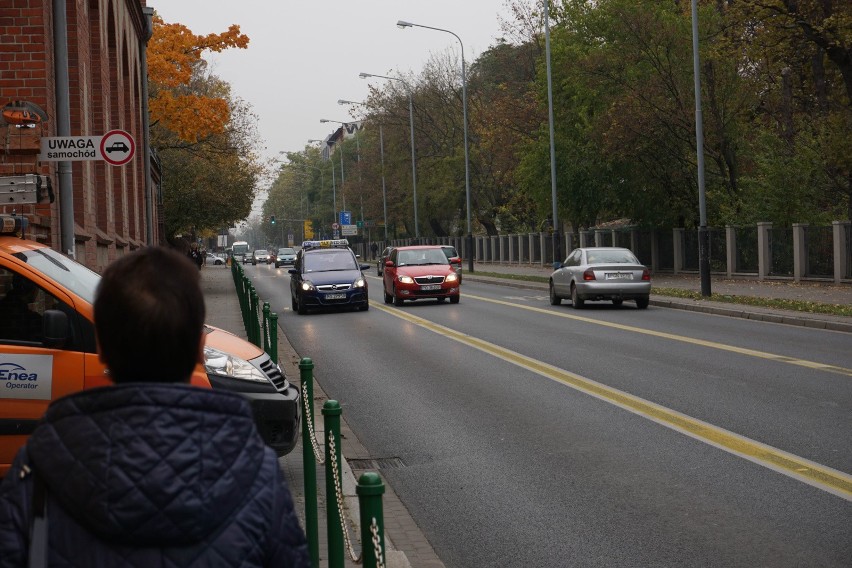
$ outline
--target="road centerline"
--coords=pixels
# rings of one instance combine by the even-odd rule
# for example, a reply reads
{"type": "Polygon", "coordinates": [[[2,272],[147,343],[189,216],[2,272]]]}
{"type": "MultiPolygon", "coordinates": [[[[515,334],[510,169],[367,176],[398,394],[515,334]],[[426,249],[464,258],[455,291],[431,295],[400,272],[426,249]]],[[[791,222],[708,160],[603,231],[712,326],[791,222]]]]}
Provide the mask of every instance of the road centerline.
{"type": "Polygon", "coordinates": [[[729,431],[676,411],[533,358],[400,310],[371,302],[374,307],[388,314],[493,356],[616,406],[688,436],[847,500],[852,502],[852,476],[839,471],[729,431]]]}

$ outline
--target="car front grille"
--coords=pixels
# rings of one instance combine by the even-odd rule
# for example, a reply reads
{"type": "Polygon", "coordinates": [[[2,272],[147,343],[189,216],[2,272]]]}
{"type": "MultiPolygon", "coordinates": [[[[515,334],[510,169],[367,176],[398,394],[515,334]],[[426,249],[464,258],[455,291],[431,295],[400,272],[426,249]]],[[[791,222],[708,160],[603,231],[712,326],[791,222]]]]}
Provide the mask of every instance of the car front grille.
{"type": "Polygon", "coordinates": [[[325,292],[343,292],[348,290],[351,288],[351,284],[333,284],[331,285],[320,285],[316,287],[318,291],[325,292]]]}
{"type": "Polygon", "coordinates": [[[287,385],[287,381],[281,370],[271,359],[268,354],[265,353],[256,361],[257,365],[270,380],[278,392],[283,391],[287,385]]]}
{"type": "Polygon", "coordinates": [[[416,283],[421,285],[438,284],[442,284],[446,278],[444,276],[436,275],[427,275],[429,276],[415,277],[414,279],[416,283]]]}

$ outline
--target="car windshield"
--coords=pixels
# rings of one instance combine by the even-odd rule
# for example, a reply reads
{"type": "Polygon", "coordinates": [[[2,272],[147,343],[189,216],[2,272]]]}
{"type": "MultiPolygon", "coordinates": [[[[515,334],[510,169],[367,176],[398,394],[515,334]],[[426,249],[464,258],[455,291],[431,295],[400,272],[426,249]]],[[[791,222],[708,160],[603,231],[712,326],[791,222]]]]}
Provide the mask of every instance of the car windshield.
{"type": "Polygon", "coordinates": [[[342,270],[358,270],[359,266],[355,262],[354,257],[350,251],[345,250],[325,251],[312,254],[308,254],[303,257],[304,269],[305,272],[312,272],[342,270]]]}
{"type": "Polygon", "coordinates": [[[445,255],[448,259],[458,257],[458,255],[455,248],[453,247],[442,247],[442,249],[445,255]]]}
{"type": "Polygon", "coordinates": [[[278,251],[278,255],[294,255],[296,251],[292,248],[280,248],[278,251]]]}
{"type": "Polygon", "coordinates": [[[397,266],[416,265],[447,265],[449,261],[441,249],[421,249],[415,250],[400,251],[398,257],[397,266]]]}
{"type": "Polygon", "coordinates": [[[46,276],[73,292],[88,302],[93,303],[96,289],[100,279],[100,275],[49,248],[40,248],[15,254],[15,256],[46,276]]]}
{"type": "Polygon", "coordinates": [[[639,264],[638,260],[631,252],[624,250],[600,250],[598,251],[587,251],[587,264],[639,264]]]}
{"type": "Polygon", "coordinates": [[[257,250],[255,253],[256,256],[263,256],[268,254],[266,250],[257,250]]]}

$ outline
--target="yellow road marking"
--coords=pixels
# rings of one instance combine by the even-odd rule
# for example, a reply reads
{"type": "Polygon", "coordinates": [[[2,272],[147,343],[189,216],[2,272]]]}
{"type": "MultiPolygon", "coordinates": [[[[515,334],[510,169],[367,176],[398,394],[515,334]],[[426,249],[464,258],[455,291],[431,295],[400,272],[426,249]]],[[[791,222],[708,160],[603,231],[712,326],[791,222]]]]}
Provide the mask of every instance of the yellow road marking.
{"type": "Polygon", "coordinates": [[[630,394],[480,339],[413,315],[397,308],[391,308],[371,301],[372,306],[387,313],[445,337],[464,344],[614,405],[677,431],[840,497],[852,502],[852,476],[750,439],[630,394]]]}
{"type": "Polygon", "coordinates": [[[617,329],[706,347],[764,359],[771,360],[852,377],[852,369],[795,358],[721,343],[662,332],[621,324],[603,321],[577,315],[565,313],[483,297],[465,294],[464,299],[473,299],[554,316],[617,329]]]}

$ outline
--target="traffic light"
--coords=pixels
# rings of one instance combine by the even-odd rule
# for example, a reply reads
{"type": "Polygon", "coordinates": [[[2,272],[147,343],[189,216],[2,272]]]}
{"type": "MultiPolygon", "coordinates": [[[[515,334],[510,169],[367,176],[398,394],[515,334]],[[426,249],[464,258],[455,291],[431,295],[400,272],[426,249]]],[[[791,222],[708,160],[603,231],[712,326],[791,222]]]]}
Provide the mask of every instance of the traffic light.
{"type": "Polygon", "coordinates": [[[270,221],[272,225],[275,225],[276,223],[276,219],[275,215],[273,215],[270,217],[270,221]]]}

